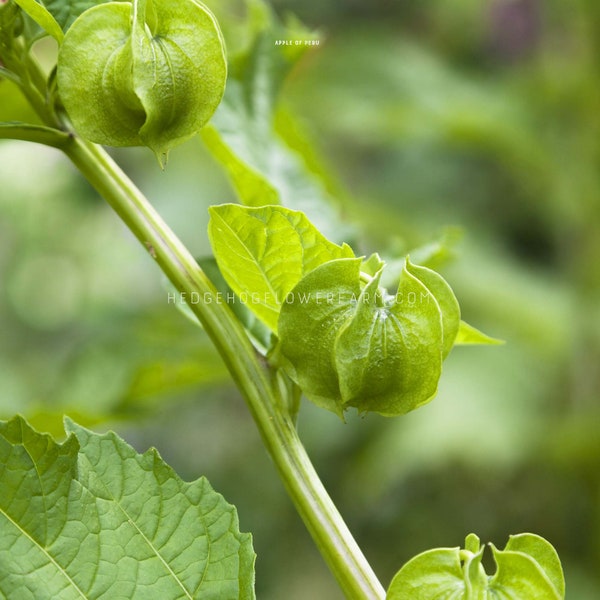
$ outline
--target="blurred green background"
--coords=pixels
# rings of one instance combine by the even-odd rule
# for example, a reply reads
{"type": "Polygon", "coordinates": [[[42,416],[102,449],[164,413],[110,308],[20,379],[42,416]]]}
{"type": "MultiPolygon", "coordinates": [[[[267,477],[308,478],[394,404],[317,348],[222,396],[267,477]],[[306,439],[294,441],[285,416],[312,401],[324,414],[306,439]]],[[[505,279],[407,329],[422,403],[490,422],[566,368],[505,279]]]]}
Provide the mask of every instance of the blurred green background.
{"type": "MultiPolygon", "coordinates": [[[[299,430],[329,491],[385,585],[404,560],[430,547],[460,545],[469,531],[502,547],[510,534],[529,530],[544,536],[557,547],[565,567],[569,600],[593,600],[600,597],[600,5],[594,0],[531,0],[341,1],[272,1],[271,6],[283,19],[290,12],[317,32],[320,44],[297,64],[282,89],[282,107],[296,118],[327,191],[336,196],[334,220],[323,207],[309,215],[367,254],[376,250],[391,258],[418,247],[424,252],[445,238],[451,248],[433,253],[461,302],[464,319],[508,343],[501,347],[456,348],[447,361],[437,398],[425,407],[400,419],[349,416],[347,424],[305,402],[300,415],[299,430]]],[[[24,413],[38,428],[60,434],[63,412],[97,429],[113,428],[141,451],[152,444],[186,480],[203,475],[238,508],[242,530],[253,532],[257,554],[257,595],[260,600],[342,598],[284,493],[246,409],[205,336],[168,303],[160,272],[117,218],[59,153],[41,146],[3,140],[0,147],[0,418],[24,413]]],[[[199,138],[173,151],[164,173],[148,150],[115,151],[115,156],[196,256],[208,255],[207,205],[236,200],[233,186],[199,138]]],[[[0,82],[0,113],[21,114],[7,82],[0,82]]]]}

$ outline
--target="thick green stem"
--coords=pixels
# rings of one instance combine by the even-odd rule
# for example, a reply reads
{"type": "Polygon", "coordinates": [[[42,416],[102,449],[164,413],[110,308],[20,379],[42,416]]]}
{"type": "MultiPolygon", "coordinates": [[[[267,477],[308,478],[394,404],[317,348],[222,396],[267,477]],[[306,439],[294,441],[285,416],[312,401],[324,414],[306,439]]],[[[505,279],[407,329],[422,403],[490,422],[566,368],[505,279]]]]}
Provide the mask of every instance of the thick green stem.
{"type": "MultiPolygon", "coordinates": [[[[257,355],[242,327],[225,304],[213,302],[194,303],[190,306],[217,348],[246,401],[268,451],[297,510],[346,596],[353,600],[377,600],[385,597],[385,592],[326,491],[313,467],[299,438],[293,422],[297,399],[292,397],[283,402],[281,385],[273,371],[257,355]]],[[[31,81],[29,70],[45,82],[36,65],[30,62],[29,69],[15,68],[14,72],[25,73],[26,81],[20,81],[22,91],[47,127],[18,123],[1,123],[0,136],[48,144],[62,149],[88,180],[115,210],[179,291],[215,299],[216,290],[185,247],[163,221],[147,200],[101,147],[54,128],[60,126],[39,89],[31,81]]]]}
{"type": "MultiPolygon", "coordinates": [[[[320,551],[347,597],[353,600],[385,598],[385,592],[319,479],[298,436],[291,417],[281,410],[273,375],[256,354],[244,331],[227,306],[216,302],[190,304],[223,358],[233,378],[244,396],[264,442],[297,509],[320,551]]],[[[82,173],[114,209],[148,251],[171,281],[182,292],[201,295],[216,294],[215,289],[188,251],[163,221],[146,199],[112,160],[102,148],[75,137],[63,149],[82,173]]]]}

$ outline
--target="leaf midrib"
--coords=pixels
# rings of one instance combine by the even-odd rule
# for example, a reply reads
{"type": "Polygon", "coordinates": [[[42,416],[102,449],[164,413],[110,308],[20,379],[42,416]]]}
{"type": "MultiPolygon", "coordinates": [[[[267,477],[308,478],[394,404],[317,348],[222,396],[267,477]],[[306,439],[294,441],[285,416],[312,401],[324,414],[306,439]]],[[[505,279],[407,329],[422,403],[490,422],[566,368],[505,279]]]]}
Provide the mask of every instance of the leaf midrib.
{"type": "Polygon", "coordinates": [[[29,539],[33,546],[41,551],[56,568],[68,581],[84,600],[89,600],[87,596],[83,592],[76,583],[70,576],[66,570],[57,562],[47,550],[47,549],[38,542],[24,529],[13,519],[11,518],[9,514],[0,507],[0,513],[22,534],[28,539],[29,539]]]}
{"type": "MultiPolygon", "coordinates": [[[[217,213],[215,213],[218,217],[222,224],[237,241],[247,254],[246,258],[242,254],[236,253],[240,258],[248,260],[247,256],[251,258],[250,262],[256,266],[264,281],[270,293],[276,297],[277,292],[276,291],[271,284],[270,278],[268,276],[259,259],[252,253],[250,248],[246,243],[223,217],[217,213]]],[[[265,303],[261,303],[268,307],[273,310],[271,306],[265,303]]],[[[230,248],[232,252],[234,251],[230,248]]]]}
{"type": "MultiPolygon", "coordinates": [[[[172,569],[166,560],[162,556],[159,551],[152,543],[140,528],[128,512],[122,505],[120,501],[113,495],[101,477],[96,478],[103,486],[108,496],[123,513],[127,520],[141,536],[152,551],[165,567],[167,571],[173,578],[184,592],[186,597],[190,600],[194,600],[194,598],[187,589],[183,583],[172,569]]],[[[206,571],[210,562],[210,540],[207,535],[208,548],[205,570],[206,571]]],[[[93,472],[94,466],[85,455],[80,454],[80,458],[84,458],[93,472]]],[[[204,579],[205,573],[202,576],[202,582],[204,579]]]]}

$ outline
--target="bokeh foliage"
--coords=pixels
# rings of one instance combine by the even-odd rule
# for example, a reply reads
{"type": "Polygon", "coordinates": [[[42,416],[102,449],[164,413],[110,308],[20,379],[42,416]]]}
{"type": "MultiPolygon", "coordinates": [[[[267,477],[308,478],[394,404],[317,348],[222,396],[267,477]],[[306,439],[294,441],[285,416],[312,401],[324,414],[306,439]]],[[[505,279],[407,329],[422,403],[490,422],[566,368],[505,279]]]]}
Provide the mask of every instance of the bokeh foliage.
{"type": "MultiPolygon", "coordinates": [[[[503,348],[455,349],[446,362],[437,399],[419,411],[393,420],[372,416],[343,423],[304,402],[298,427],[329,489],[385,584],[404,560],[429,547],[459,545],[470,530],[502,547],[510,533],[528,529],[549,539],[559,551],[565,567],[568,597],[590,600],[600,596],[600,267],[600,10],[593,0],[516,0],[416,2],[290,1],[271,2],[282,16],[289,10],[318,30],[319,48],[308,52],[287,79],[277,120],[290,146],[310,151],[306,157],[343,216],[343,226],[329,218],[329,227],[364,255],[376,250],[391,258],[427,245],[460,299],[465,319],[508,342],[503,348]],[[456,241],[448,252],[434,246],[443,237],[456,241]]],[[[255,534],[258,598],[336,598],[340,595],[283,492],[243,406],[208,340],[175,311],[154,265],[110,211],[56,151],[22,143],[0,143],[0,417],[23,413],[42,429],[58,432],[63,411],[85,424],[108,424],[141,449],[154,444],[184,479],[204,474],[238,508],[242,528],[255,534]]],[[[198,138],[172,152],[166,173],[160,173],[152,156],[138,150],[118,151],[117,158],[197,256],[208,254],[207,205],[235,200],[234,188],[198,138]]],[[[243,27],[234,27],[240,3],[220,2],[231,52],[247,43],[243,27]]],[[[25,118],[26,109],[8,82],[1,81],[1,118],[25,118]]]]}

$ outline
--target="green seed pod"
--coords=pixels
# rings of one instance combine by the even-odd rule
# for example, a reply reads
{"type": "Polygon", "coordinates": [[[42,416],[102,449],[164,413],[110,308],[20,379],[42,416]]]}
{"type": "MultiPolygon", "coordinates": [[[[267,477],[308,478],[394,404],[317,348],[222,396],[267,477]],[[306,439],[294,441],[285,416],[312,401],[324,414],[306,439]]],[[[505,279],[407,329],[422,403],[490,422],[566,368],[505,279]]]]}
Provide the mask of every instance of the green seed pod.
{"type": "Polygon", "coordinates": [[[171,148],[196,134],[214,113],[223,95],[227,71],[223,41],[216,19],[198,0],[133,0],[133,2],[111,2],[95,6],[82,13],[68,30],[59,52],[57,78],[60,97],[77,131],[91,141],[112,146],[148,146],[161,158],[171,148]]]}
{"type": "Polygon", "coordinates": [[[363,287],[360,258],[342,258],[325,262],[304,276],[289,294],[291,299],[282,305],[278,322],[281,352],[289,364],[284,364],[289,375],[302,389],[306,396],[316,404],[341,416],[346,408],[355,407],[362,413],[372,411],[387,416],[404,414],[430,401],[435,396],[442,369],[442,362],[454,343],[459,325],[460,309],[450,286],[436,273],[406,261],[396,295],[391,295],[379,286],[384,264],[363,287]]]}

